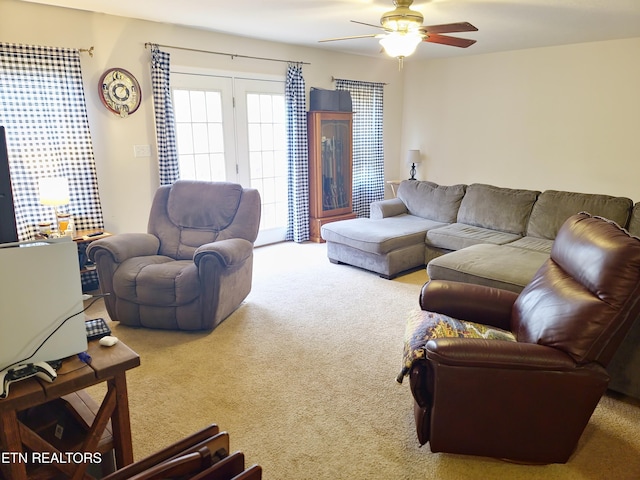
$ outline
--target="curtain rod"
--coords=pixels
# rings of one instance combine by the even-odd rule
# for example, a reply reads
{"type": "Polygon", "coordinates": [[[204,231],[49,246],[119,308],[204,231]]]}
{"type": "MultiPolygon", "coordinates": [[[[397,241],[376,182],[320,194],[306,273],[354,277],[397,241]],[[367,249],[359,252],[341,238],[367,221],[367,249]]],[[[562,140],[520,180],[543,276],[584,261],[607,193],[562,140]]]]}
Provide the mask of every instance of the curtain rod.
{"type": "MultiPolygon", "coordinates": [[[[358,82],[374,84],[387,85],[389,84],[385,82],[373,82],[359,81],[358,79],[358,82]]],[[[354,81],[356,80],[340,79],[333,76],[332,75],[331,80],[332,82],[336,82],[338,80],[345,80],[350,81],[354,81]]]]}
{"type": "Polygon", "coordinates": [[[156,44],[148,42],[144,44],[146,49],[153,45],[156,45],[160,47],[176,49],[195,52],[202,53],[221,55],[230,56],[232,60],[237,57],[238,58],[244,58],[287,63],[292,63],[306,65],[311,65],[308,62],[294,61],[261,57],[243,55],[221,52],[205,50],[183,47],[168,45],[156,44]]]}

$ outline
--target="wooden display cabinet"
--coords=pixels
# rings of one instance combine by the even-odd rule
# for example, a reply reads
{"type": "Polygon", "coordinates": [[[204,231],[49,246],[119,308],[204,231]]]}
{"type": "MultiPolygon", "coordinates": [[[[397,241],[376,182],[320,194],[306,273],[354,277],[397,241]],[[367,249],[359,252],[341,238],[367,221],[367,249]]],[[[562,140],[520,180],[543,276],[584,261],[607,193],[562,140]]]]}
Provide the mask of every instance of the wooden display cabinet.
{"type": "Polygon", "coordinates": [[[352,113],[347,112],[309,111],[308,116],[310,219],[310,237],[312,241],[323,242],[321,235],[321,226],[327,223],[356,217],[352,210],[352,113]]]}

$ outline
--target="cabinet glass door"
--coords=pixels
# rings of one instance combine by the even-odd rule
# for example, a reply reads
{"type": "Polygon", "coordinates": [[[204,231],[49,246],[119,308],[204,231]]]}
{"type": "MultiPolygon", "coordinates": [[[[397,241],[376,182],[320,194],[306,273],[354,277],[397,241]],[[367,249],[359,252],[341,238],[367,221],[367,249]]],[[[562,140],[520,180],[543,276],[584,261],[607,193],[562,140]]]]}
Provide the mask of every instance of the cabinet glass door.
{"type": "Polygon", "coordinates": [[[321,120],[322,185],[322,211],[328,211],[350,207],[350,194],[351,170],[349,153],[351,148],[350,141],[351,136],[349,120],[321,120]]]}

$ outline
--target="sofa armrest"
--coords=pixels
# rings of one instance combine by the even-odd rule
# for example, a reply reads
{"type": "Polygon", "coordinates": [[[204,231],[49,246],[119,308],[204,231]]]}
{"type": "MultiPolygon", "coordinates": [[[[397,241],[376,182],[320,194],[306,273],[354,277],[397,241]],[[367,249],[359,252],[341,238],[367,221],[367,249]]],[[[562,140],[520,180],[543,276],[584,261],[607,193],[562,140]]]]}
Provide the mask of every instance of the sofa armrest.
{"type": "Polygon", "coordinates": [[[390,199],[373,202],[370,205],[370,219],[379,219],[408,213],[406,206],[399,198],[393,198],[395,199],[390,199]]]}
{"type": "Polygon", "coordinates": [[[140,256],[156,255],[159,249],[160,243],[158,238],[151,234],[143,233],[122,233],[91,242],[87,249],[87,254],[90,259],[95,262],[95,257],[98,251],[108,252],[116,263],[120,263],[129,258],[140,256]]]}
{"type": "Polygon", "coordinates": [[[492,326],[510,331],[511,310],[519,294],[505,290],[474,284],[442,280],[431,280],[423,286],[418,300],[422,310],[435,312],[458,319],[492,326]]]}
{"type": "Polygon", "coordinates": [[[205,257],[210,256],[216,257],[223,266],[228,267],[242,264],[251,256],[254,247],[253,243],[241,238],[233,238],[212,242],[201,246],[197,248],[194,254],[194,262],[198,267],[205,257]]]}

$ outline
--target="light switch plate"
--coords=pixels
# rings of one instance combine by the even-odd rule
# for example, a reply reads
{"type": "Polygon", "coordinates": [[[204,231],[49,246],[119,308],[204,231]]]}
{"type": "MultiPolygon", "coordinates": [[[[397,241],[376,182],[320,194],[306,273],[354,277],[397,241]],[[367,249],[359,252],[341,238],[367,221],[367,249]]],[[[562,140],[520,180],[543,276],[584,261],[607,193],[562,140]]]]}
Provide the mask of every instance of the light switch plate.
{"type": "Polygon", "coordinates": [[[151,150],[150,145],[134,145],[134,155],[136,158],[145,157],[150,157],[151,155],[151,150]]]}

